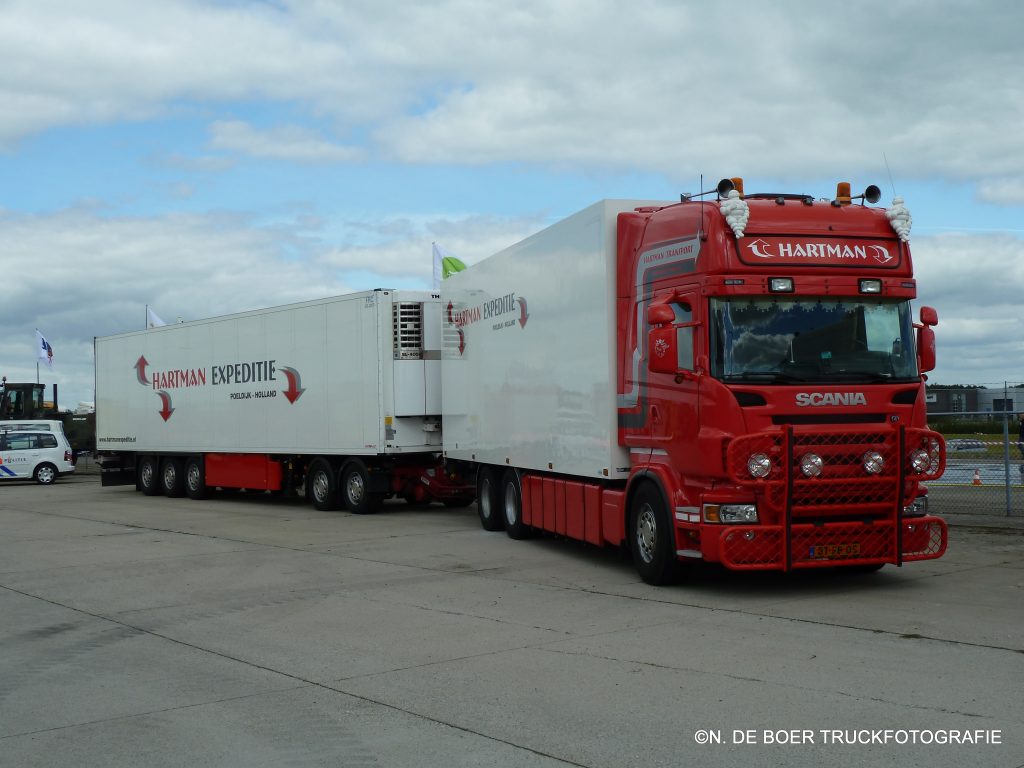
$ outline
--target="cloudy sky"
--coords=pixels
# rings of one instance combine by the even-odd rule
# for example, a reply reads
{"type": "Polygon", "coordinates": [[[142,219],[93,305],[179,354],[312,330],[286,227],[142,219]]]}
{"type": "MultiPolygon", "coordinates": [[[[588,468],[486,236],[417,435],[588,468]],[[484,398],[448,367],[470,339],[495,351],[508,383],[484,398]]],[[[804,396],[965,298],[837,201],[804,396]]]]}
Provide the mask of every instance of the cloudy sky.
{"type": "Polygon", "coordinates": [[[147,304],[167,321],[186,320],[375,287],[429,288],[432,240],[471,263],[603,197],[675,198],[721,176],[744,176],[747,191],[792,191],[830,197],[838,180],[882,186],[887,204],[896,189],[915,216],[912,243],[922,302],[939,308],[939,364],[933,383],[1024,381],[1024,59],[1020,41],[1024,7],[1017,3],[916,1],[808,3],[558,0],[537,1],[423,0],[0,0],[0,371],[13,381],[35,379],[34,328],[41,328],[55,350],[55,366],[42,380],[60,383],[62,405],[93,400],[92,337],[142,328],[147,304]]]}

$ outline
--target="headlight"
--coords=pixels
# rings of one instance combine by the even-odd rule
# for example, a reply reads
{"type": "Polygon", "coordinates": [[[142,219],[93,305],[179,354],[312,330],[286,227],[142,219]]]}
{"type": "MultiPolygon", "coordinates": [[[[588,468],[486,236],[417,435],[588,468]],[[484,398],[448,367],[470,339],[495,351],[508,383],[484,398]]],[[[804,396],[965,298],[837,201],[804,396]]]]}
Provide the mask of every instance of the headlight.
{"type": "Polygon", "coordinates": [[[756,505],[750,504],[705,504],[703,508],[703,515],[705,522],[720,523],[758,523],[758,517],[756,505]]]}
{"type": "Polygon", "coordinates": [[[807,453],[802,456],[800,460],[800,467],[803,474],[808,477],[816,477],[822,474],[823,466],[823,461],[821,457],[813,453],[807,453]]]}
{"type": "Polygon", "coordinates": [[[916,517],[923,516],[928,514],[928,496],[918,496],[911,504],[904,507],[903,510],[903,515],[906,517],[916,517]]]}
{"type": "Polygon", "coordinates": [[[869,474],[879,474],[883,471],[885,462],[883,456],[879,453],[875,451],[868,451],[862,456],[862,461],[865,471],[869,474]]]}
{"type": "Polygon", "coordinates": [[[747,468],[750,475],[755,478],[762,478],[767,477],[771,470],[771,460],[766,454],[760,453],[755,453],[748,457],[747,468]]]}
{"type": "Polygon", "coordinates": [[[931,463],[931,458],[928,452],[923,449],[917,449],[911,453],[910,460],[913,470],[918,473],[924,473],[929,467],[931,463]]]}

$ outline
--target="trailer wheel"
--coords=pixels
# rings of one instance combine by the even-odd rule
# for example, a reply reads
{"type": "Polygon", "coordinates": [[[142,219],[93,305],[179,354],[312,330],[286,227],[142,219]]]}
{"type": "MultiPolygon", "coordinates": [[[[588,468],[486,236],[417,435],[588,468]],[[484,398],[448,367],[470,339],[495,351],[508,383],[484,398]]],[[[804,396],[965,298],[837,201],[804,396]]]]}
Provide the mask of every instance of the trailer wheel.
{"type": "Polygon", "coordinates": [[[189,498],[195,500],[205,499],[209,494],[209,490],[205,483],[205,476],[204,459],[200,455],[199,457],[190,457],[187,461],[185,467],[185,491],[189,498]]]}
{"type": "Polygon", "coordinates": [[[630,507],[628,538],[634,564],[641,578],[647,583],[653,585],[664,585],[670,583],[677,577],[678,565],[674,544],[675,535],[665,504],[656,486],[646,483],[637,490],[630,507]]]}
{"type": "Polygon", "coordinates": [[[521,488],[519,478],[516,472],[510,469],[504,473],[502,481],[502,508],[506,533],[510,538],[518,540],[529,538],[531,531],[530,527],[523,523],[521,488]]]}
{"type": "Polygon", "coordinates": [[[344,467],[342,473],[341,492],[345,507],[354,514],[367,514],[377,511],[380,507],[383,500],[382,496],[370,492],[370,482],[368,470],[361,462],[353,461],[344,467]]]}
{"type": "Polygon", "coordinates": [[[335,472],[328,462],[322,459],[317,459],[311,464],[306,476],[306,484],[307,498],[318,511],[330,511],[338,509],[339,504],[337,482],[337,477],[335,472]]]}
{"type": "Polygon", "coordinates": [[[162,490],[159,478],[159,461],[158,457],[152,456],[145,456],[141,458],[138,467],[138,486],[145,496],[151,496],[159,495],[162,490]]]}
{"type": "Polygon", "coordinates": [[[168,457],[163,460],[160,478],[165,495],[169,497],[179,497],[183,496],[185,491],[183,462],[180,458],[174,457],[168,457]]]}
{"type": "Polygon", "coordinates": [[[496,472],[488,467],[484,467],[479,470],[477,481],[477,499],[478,513],[483,529],[490,531],[501,530],[504,526],[504,520],[500,512],[499,491],[496,472]]]}

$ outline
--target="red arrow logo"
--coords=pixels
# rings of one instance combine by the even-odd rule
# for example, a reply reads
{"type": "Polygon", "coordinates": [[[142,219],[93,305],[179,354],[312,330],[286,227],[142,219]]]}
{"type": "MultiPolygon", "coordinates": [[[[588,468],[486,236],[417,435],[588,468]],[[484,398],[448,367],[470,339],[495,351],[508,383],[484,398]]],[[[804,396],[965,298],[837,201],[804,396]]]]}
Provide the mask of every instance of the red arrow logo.
{"type": "Polygon", "coordinates": [[[519,321],[521,327],[525,327],[526,324],[529,317],[527,310],[527,302],[525,298],[517,298],[516,300],[520,305],[521,315],[519,321]]]}
{"type": "Polygon", "coordinates": [[[139,383],[145,385],[150,385],[150,381],[146,378],[145,369],[148,363],[144,356],[140,356],[134,367],[136,369],[139,383]]]}
{"type": "Polygon", "coordinates": [[[453,313],[452,315],[453,309],[453,305],[451,301],[447,304],[447,308],[448,324],[454,324],[453,313]]]}
{"type": "Polygon", "coordinates": [[[301,377],[297,370],[289,367],[282,367],[281,369],[285,374],[288,380],[288,387],[283,393],[290,403],[295,403],[306,389],[301,388],[301,377]]]}
{"type": "Polygon", "coordinates": [[[168,392],[161,390],[157,392],[162,402],[162,408],[159,412],[165,422],[168,421],[175,409],[171,407],[171,398],[168,392]]]}
{"type": "Polygon", "coordinates": [[[465,349],[465,338],[464,333],[460,328],[457,332],[459,336],[459,344],[458,349],[459,347],[460,356],[462,355],[465,349]]]}

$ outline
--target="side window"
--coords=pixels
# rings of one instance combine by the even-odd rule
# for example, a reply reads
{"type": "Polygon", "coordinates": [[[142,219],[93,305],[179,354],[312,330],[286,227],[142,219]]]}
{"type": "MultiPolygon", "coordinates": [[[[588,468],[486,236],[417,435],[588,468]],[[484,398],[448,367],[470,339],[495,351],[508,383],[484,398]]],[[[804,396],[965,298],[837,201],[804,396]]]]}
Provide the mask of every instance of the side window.
{"type": "Polygon", "coordinates": [[[43,448],[55,448],[59,446],[56,438],[53,434],[43,434],[37,436],[38,443],[38,447],[43,448]]]}
{"type": "Polygon", "coordinates": [[[695,366],[694,361],[694,336],[695,330],[692,303],[686,300],[682,300],[671,305],[675,314],[677,357],[678,368],[682,370],[693,370],[695,366]]]}
{"type": "Polygon", "coordinates": [[[35,440],[33,435],[27,435],[9,434],[7,438],[7,450],[29,450],[35,446],[35,440]]]}

